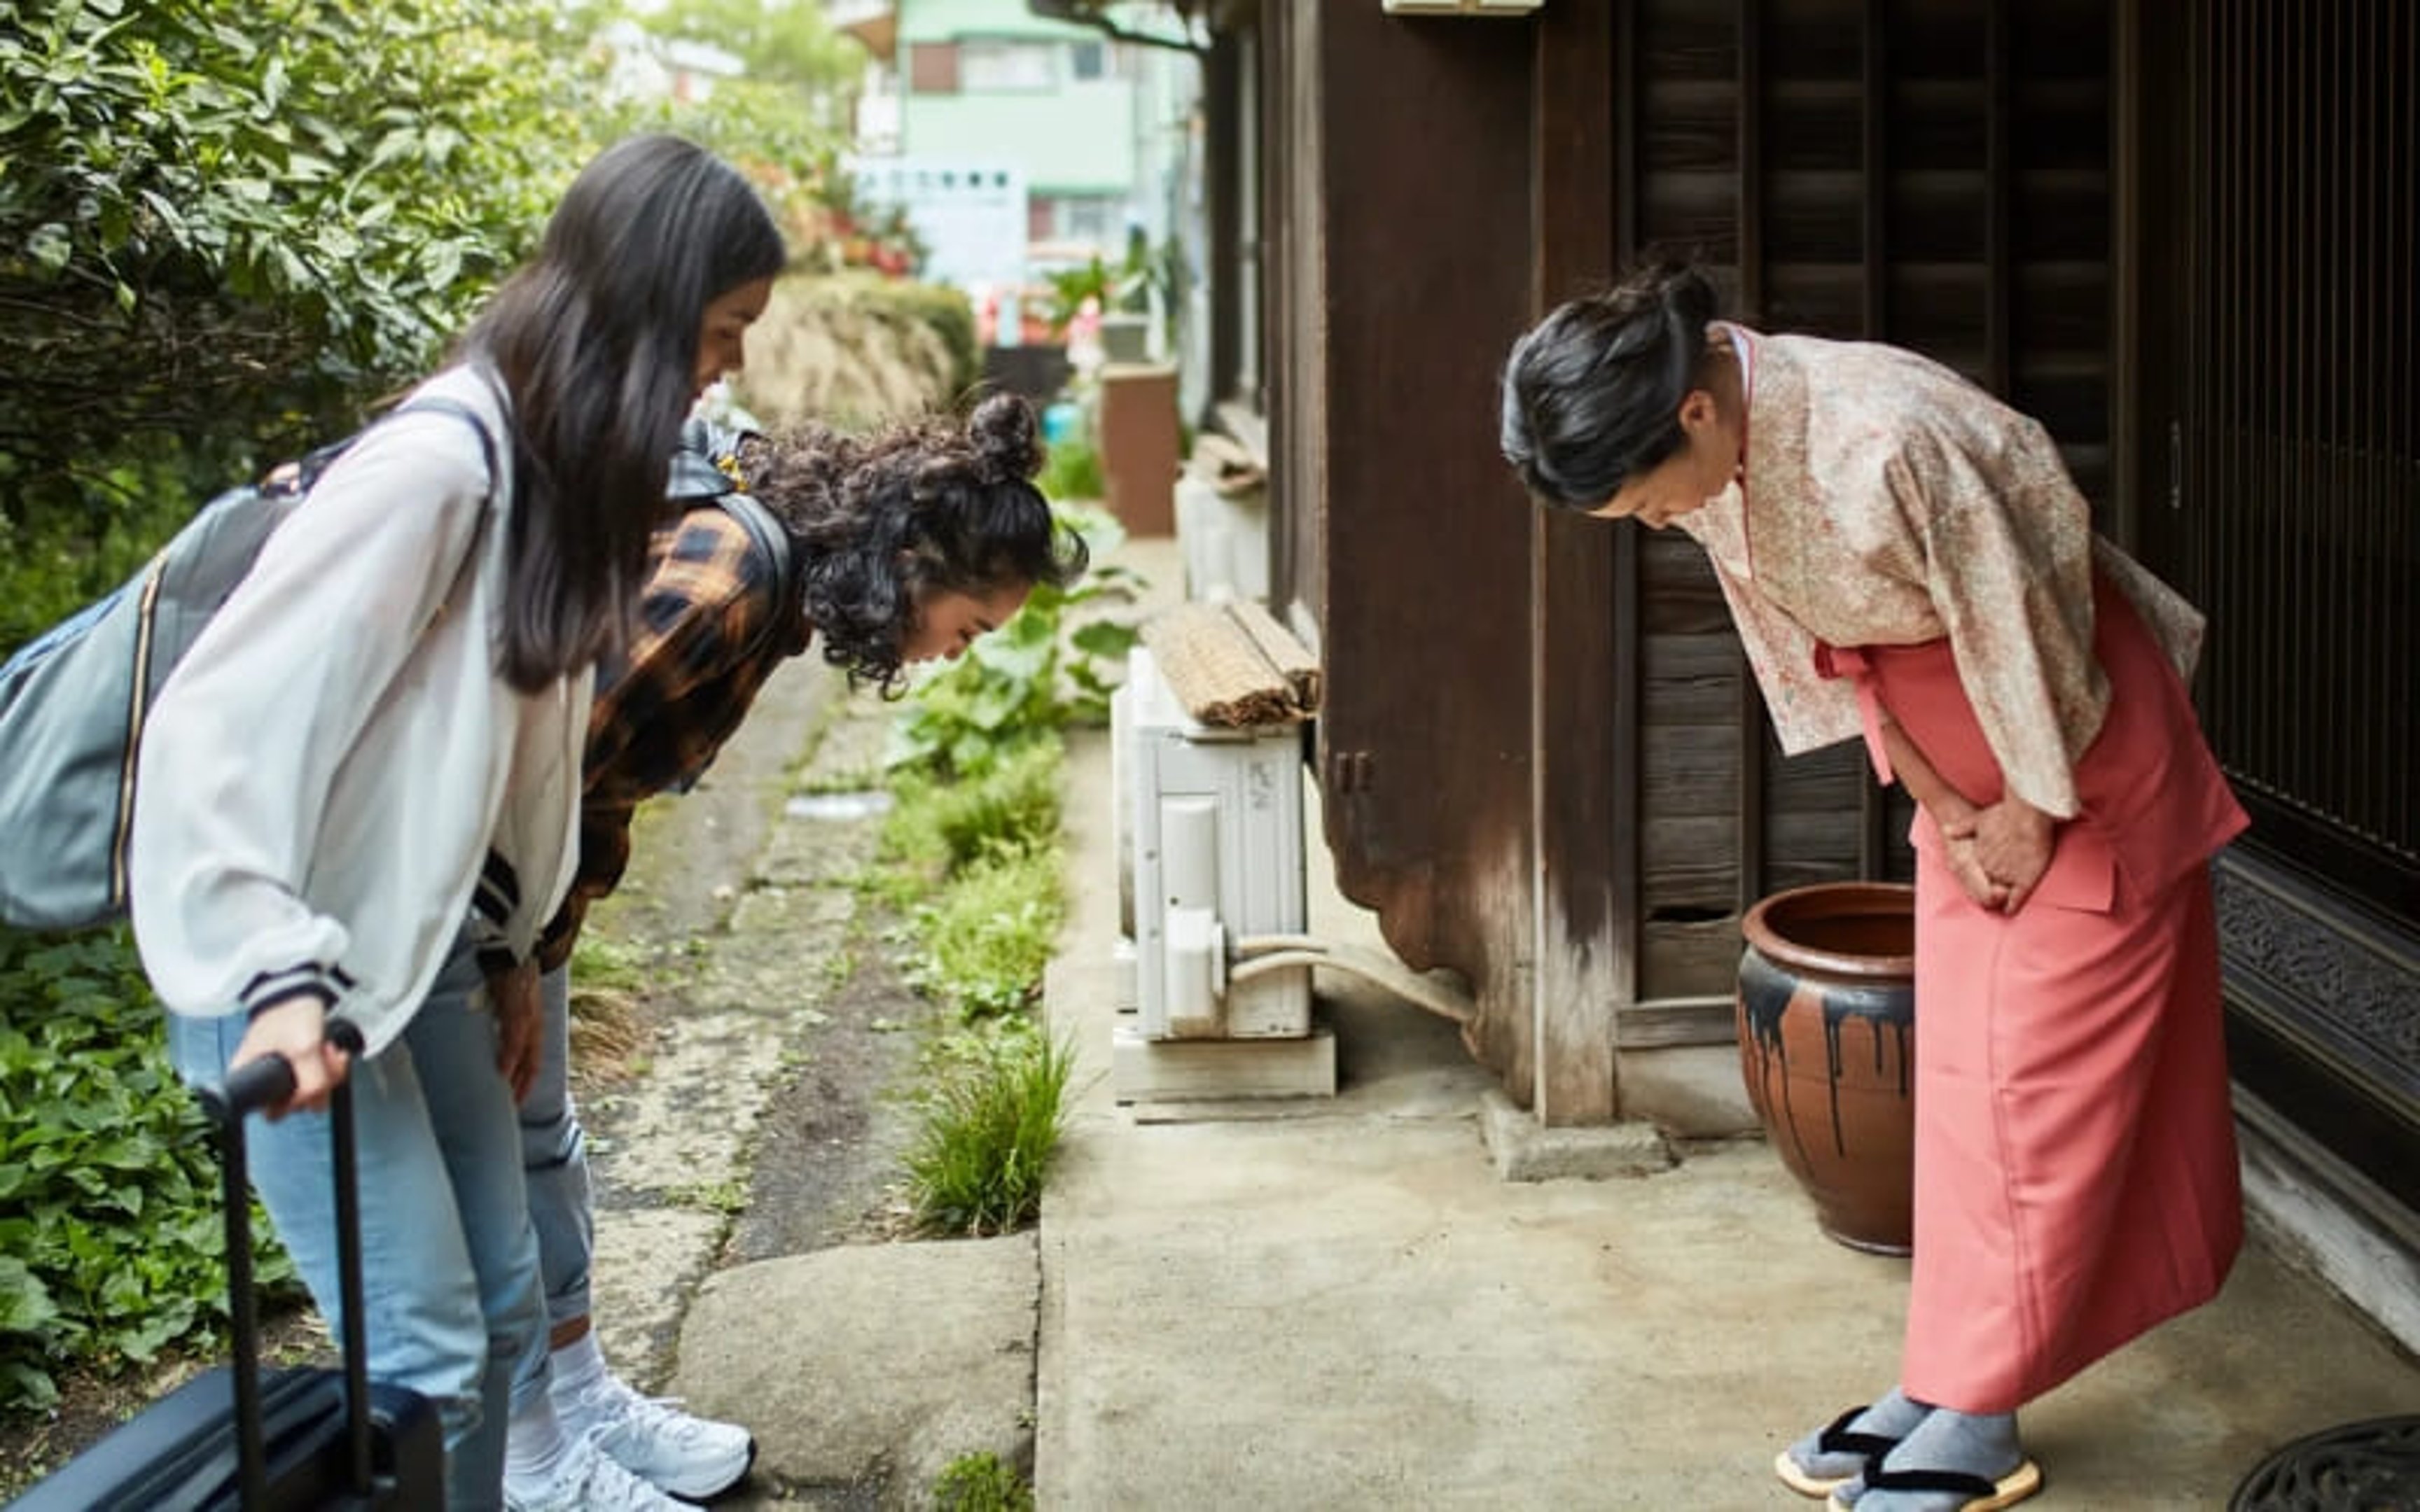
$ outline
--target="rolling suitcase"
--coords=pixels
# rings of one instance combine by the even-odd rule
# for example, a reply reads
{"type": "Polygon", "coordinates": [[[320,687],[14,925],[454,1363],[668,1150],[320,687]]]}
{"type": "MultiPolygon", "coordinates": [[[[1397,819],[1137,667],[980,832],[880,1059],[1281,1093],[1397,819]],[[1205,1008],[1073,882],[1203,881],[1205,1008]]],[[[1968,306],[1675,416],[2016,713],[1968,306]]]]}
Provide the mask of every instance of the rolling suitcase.
{"type": "MultiPolygon", "coordinates": [[[[222,1141],[233,1359],[159,1400],[10,1504],[9,1512],[293,1512],[339,1507],[440,1508],[444,1502],[442,1441],[434,1409],[417,1393],[366,1380],[356,1170],[350,1083],[340,1086],[329,1104],[337,1207],[343,1367],[289,1366],[262,1374],[253,1290],[243,1123],[250,1110],[283,1101],[291,1089],[292,1070],[283,1058],[272,1057],[244,1065],[223,1087],[200,1091],[222,1141]]],[[[349,1025],[335,1023],[330,1032],[358,1054],[359,1037],[349,1025]]]]}

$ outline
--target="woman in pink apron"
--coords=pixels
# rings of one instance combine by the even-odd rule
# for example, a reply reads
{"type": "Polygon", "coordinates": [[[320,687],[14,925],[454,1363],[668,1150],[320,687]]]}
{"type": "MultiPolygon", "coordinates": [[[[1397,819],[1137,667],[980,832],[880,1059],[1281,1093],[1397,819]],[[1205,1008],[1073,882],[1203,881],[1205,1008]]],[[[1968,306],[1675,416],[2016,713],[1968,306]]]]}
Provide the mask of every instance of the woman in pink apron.
{"type": "Polygon", "coordinates": [[[2247,824],[2203,740],[2185,687],[2203,627],[2192,607],[2090,530],[2089,514],[2043,428],[1942,366],[1900,348],[1759,333],[1716,320],[1713,285],[1695,269],[1663,264],[1553,313],[1514,347],[1504,378],[1503,450],[1546,504],[1687,531],[1707,549],[1786,751],[1863,737],[1878,775],[1916,797],[1917,1061],[1914,1263],[1900,1381],[1785,1449],[1776,1471],[1792,1489],[1866,1512],[1973,1512],[2014,1504],[2041,1484],[2017,1436],[2016,1410],[2141,1333],[2216,1294],[2242,1234],[2208,859],[2247,824]]]}

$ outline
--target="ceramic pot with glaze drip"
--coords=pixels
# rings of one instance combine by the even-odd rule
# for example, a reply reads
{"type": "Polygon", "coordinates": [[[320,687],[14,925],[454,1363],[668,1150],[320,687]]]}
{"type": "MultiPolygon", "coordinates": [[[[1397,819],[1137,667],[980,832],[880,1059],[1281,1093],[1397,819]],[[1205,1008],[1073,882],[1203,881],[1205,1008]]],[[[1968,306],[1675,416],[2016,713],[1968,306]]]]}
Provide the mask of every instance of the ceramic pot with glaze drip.
{"type": "Polygon", "coordinates": [[[1823,1232],[1847,1246],[1874,1253],[1907,1254],[1912,1242],[1915,1020],[1913,887],[1861,882],[1816,885],[1777,893],[1755,904],[1742,923],[1745,941],[1738,973],[1737,1027],[1746,1089],[1772,1146],[1814,1203],[1823,1232]]]}

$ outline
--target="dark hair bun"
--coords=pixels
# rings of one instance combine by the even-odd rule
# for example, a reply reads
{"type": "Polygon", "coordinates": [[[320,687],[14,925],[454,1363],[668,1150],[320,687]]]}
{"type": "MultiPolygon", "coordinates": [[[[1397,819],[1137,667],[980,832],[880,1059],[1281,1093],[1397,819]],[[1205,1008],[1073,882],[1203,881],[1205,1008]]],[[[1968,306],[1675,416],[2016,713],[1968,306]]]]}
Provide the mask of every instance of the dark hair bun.
{"type": "Polygon", "coordinates": [[[1715,287],[1704,272],[1683,261],[1659,256],[1641,264],[1605,293],[1574,300],[1557,308],[1516,343],[1505,367],[1500,421],[1500,448],[1533,494],[1558,506],[1591,510],[1681,447],[1684,438],[1676,412],[1699,377],[1707,347],[1707,328],[1719,307],[1715,287]]]}
{"type": "Polygon", "coordinates": [[[1716,290],[1708,276],[1695,265],[1666,258],[1639,268],[1625,283],[1624,289],[1644,301],[1651,300],[1660,305],[1668,319],[1677,320],[1680,332],[1701,332],[1704,326],[1715,317],[1719,307],[1716,290]]]}
{"type": "Polygon", "coordinates": [[[979,404],[969,420],[967,429],[983,474],[993,481],[1030,480],[1040,470],[1044,459],[1036,415],[1031,404],[1018,394],[1001,393],[988,396],[979,404]]]}

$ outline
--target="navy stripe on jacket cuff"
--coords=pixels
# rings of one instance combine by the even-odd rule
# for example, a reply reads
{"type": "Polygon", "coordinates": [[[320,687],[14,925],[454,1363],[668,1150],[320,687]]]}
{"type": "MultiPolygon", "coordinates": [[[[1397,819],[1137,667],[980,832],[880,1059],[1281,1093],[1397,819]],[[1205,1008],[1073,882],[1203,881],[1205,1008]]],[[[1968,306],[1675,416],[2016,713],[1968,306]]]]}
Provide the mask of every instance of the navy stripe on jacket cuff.
{"type": "Polygon", "coordinates": [[[478,916],[492,924],[500,926],[511,918],[521,903],[516,869],[501,856],[491,850],[488,854],[474,894],[473,906],[478,916]]]}
{"type": "Polygon", "coordinates": [[[304,995],[318,999],[323,1008],[333,1008],[354,980],[340,968],[318,963],[306,963],[278,971],[262,973],[252,980],[238,995],[248,1020],[292,997],[304,995]]]}

